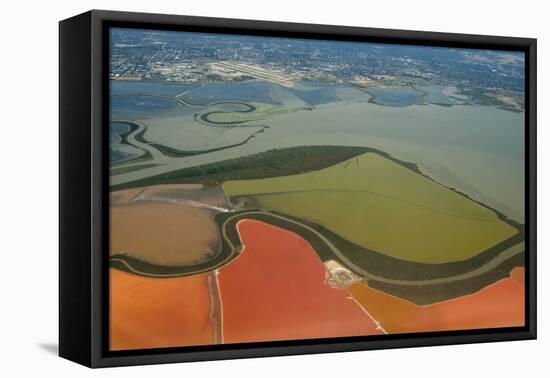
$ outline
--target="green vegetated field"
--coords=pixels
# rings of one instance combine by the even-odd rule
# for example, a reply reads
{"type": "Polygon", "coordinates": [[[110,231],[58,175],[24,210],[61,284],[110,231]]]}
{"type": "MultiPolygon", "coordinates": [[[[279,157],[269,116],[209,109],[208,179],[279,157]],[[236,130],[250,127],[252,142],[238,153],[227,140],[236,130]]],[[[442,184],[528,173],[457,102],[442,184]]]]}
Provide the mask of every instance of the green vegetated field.
{"type": "Polygon", "coordinates": [[[325,168],[371,150],[365,147],[327,146],[301,146],[269,150],[264,152],[202,165],[186,168],[121,184],[111,186],[109,190],[114,191],[131,188],[162,184],[200,183],[209,186],[219,185],[228,180],[235,180],[257,178],[263,178],[293,175],[325,168]]]}
{"type": "Polygon", "coordinates": [[[500,219],[495,212],[456,192],[378,153],[369,152],[317,171],[280,177],[224,182],[223,189],[234,203],[243,203],[250,206],[269,209],[317,223],[358,245],[394,258],[421,263],[445,263],[469,259],[518,233],[516,228],[500,219]]]}

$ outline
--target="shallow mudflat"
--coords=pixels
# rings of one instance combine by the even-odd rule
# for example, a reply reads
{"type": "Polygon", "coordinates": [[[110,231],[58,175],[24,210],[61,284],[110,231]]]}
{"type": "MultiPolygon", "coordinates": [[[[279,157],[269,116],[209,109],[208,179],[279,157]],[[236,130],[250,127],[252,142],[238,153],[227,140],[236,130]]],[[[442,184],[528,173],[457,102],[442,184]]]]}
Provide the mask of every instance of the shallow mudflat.
{"type": "Polygon", "coordinates": [[[110,125],[110,162],[119,162],[127,160],[131,160],[143,155],[144,151],[132,145],[126,143],[122,143],[123,141],[122,135],[124,135],[129,132],[129,125],[125,123],[111,122],[110,125]]]}
{"type": "Polygon", "coordinates": [[[213,127],[202,124],[196,121],[192,115],[180,117],[162,117],[141,120],[147,127],[145,138],[168,147],[183,151],[199,152],[222,148],[239,144],[244,143],[256,133],[263,130],[263,126],[238,127],[213,127]]]}
{"type": "Polygon", "coordinates": [[[180,104],[169,97],[161,97],[150,94],[142,95],[124,95],[111,97],[111,120],[130,119],[148,119],[156,117],[177,116],[192,114],[193,110],[180,105],[180,104]]]}

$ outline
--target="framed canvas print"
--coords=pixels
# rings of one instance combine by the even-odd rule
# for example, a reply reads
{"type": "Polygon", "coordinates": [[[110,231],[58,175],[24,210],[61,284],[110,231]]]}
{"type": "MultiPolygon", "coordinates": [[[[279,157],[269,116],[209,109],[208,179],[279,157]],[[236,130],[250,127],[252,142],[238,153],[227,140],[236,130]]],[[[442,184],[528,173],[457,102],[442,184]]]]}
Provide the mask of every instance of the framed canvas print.
{"type": "Polygon", "coordinates": [[[527,339],[536,338],[536,299],[535,192],[536,40],[528,39],[101,11],[92,11],[60,22],[60,356],[94,367],[527,339]]]}

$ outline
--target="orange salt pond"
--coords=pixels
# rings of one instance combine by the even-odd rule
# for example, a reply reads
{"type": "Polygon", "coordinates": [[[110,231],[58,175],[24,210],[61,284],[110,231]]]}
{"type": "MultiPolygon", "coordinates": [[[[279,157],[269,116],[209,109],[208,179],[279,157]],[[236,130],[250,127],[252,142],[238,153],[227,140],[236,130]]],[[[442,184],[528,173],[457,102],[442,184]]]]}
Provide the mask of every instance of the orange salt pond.
{"type": "Polygon", "coordinates": [[[373,318],[380,322],[381,327],[388,333],[401,333],[439,331],[522,326],[525,324],[524,313],[525,305],[524,270],[523,266],[512,269],[510,278],[503,279],[488,286],[476,293],[427,306],[419,306],[394,296],[389,295],[362,284],[354,284],[348,290],[369,312],[373,318]]]}
{"type": "Polygon", "coordinates": [[[512,270],[510,275],[512,280],[513,280],[520,285],[523,286],[525,285],[525,269],[522,267],[517,267],[512,270]]]}
{"type": "Polygon", "coordinates": [[[372,320],[345,290],[330,287],[325,282],[325,271],[324,266],[308,242],[296,234],[256,220],[242,220],[237,226],[245,250],[237,259],[220,269],[219,281],[223,307],[223,343],[231,343],[335,337],[380,334],[372,320]]]}
{"type": "Polygon", "coordinates": [[[130,274],[110,268],[110,350],[119,350],[170,347],[211,344],[215,343],[216,321],[210,318],[211,305],[209,291],[209,274],[211,280],[216,278],[212,273],[188,277],[169,279],[153,279],[130,274]]]}

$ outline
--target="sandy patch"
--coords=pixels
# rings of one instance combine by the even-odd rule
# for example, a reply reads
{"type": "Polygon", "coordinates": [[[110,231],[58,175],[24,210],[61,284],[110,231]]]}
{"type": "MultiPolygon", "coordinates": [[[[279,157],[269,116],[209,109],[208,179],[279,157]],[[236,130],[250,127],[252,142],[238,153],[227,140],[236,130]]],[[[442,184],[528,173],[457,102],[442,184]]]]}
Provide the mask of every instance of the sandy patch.
{"type": "Polygon", "coordinates": [[[132,188],[134,189],[129,189],[127,190],[114,192],[110,194],[110,200],[111,206],[114,205],[124,204],[133,200],[138,194],[144,190],[141,188],[132,188]]]}

